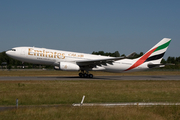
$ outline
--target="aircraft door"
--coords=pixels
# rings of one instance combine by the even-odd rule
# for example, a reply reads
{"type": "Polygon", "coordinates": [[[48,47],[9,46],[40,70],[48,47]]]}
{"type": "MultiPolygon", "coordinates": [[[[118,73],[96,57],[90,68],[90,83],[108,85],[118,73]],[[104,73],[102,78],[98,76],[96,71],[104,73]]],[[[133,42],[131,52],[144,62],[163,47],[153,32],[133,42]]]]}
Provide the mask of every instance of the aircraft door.
{"type": "Polygon", "coordinates": [[[23,47],[20,52],[21,55],[25,55],[25,49],[23,47]]]}

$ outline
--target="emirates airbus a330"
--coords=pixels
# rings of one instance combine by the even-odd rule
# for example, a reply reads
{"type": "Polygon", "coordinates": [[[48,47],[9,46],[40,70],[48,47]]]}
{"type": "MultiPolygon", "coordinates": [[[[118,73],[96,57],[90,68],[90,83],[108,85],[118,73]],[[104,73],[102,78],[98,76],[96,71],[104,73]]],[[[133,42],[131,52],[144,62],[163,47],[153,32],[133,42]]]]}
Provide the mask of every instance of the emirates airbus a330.
{"type": "Polygon", "coordinates": [[[168,38],[164,38],[158,43],[142,56],[138,58],[134,59],[129,59],[129,57],[133,56],[133,53],[128,56],[124,57],[112,57],[96,55],[88,54],[73,52],[57,50],[43,48],[31,47],[17,47],[13,48],[10,50],[6,51],[6,54],[11,57],[15,59],[20,61],[25,62],[36,64],[40,64],[51,65],[57,70],[74,71],[81,71],[79,74],[80,77],[86,77],[93,78],[93,74],[89,74],[89,71],[98,70],[110,72],[120,72],[135,71],[139,71],[148,69],[156,67],[164,67],[165,65],[160,63],[171,41],[172,40],[168,38]]]}

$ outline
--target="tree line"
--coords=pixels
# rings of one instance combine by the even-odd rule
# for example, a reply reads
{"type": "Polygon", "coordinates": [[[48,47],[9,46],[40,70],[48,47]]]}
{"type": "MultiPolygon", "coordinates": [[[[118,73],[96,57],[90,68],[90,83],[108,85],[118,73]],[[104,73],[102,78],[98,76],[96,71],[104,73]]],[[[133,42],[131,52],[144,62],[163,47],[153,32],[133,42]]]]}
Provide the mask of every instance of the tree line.
{"type": "MultiPolygon", "coordinates": [[[[26,66],[28,68],[53,68],[53,66],[46,65],[42,66],[34,64],[28,63],[23,63],[22,65],[22,62],[11,58],[8,56],[7,56],[5,52],[1,52],[0,55],[0,61],[1,67],[6,66],[8,67],[6,68],[10,68],[9,69],[13,67],[14,68],[22,68],[22,66],[26,66]]],[[[167,69],[180,69],[180,57],[173,57],[169,56],[166,60],[164,59],[162,59],[161,63],[165,64],[167,63],[169,63],[176,64],[172,66],[172,65],[164,67],[167,69]]],[[[97,52],[93,51],[92,54],[96,55],[100,55],[114,57],[120,57],[125,56],[125,54],[119,55],[121,54],[117,51],[116,51],[113,53],[109,52],[99,51],[97,52]]],[[[136,53],[133,58],[137,58],[143,55],[143,52],[141,52],[138,54],[136,53]]]]}

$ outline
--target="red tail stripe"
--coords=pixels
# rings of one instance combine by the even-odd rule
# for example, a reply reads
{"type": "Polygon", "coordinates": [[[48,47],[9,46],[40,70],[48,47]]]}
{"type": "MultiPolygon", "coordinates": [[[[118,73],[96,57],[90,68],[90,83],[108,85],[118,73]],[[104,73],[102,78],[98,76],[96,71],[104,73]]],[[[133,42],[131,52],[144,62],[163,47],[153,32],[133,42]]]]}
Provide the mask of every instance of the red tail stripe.
{"type": "Polygon", "coordinates": [[[129,68],[126,70],[124,71],[127,71],[135,68],[144,63],[149,56],[157,49],[157,47],[153,49],[144,55],[135,63],[129,68]]]}

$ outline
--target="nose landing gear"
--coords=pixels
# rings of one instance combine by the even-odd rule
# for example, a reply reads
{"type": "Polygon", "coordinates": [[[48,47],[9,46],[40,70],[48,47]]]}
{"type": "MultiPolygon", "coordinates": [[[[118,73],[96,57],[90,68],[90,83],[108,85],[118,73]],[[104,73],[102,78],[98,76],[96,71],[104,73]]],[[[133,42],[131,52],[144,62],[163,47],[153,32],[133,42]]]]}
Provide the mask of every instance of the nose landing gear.
{"type": "Polygon", "coordinates": [[[93,74],[88,74],[88,70],[86,73],[82,70],[79,74],[79,77],[82,78],[93,78],[93,74]]]}

